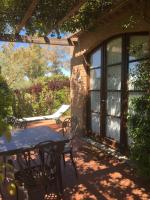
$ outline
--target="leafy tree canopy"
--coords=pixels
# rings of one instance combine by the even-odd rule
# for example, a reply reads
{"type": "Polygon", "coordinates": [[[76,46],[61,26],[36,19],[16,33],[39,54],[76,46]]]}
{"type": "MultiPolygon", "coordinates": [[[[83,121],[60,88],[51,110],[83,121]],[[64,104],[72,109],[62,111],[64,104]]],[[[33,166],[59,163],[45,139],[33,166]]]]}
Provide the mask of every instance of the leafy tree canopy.
{"type": "MultiPolygon", "coordinates": [[[[50,0],[48,1],[38,0],[38,3],[34,12],[32,16],[28,22],[25,27],[27,34],[35,34],[44,35],[54,28],[56,28],[58,21],[60,21],[66,14],[69,10],[73,8],[73,6],[77,4],[79,0],[50,0]]],[[[0,3],[0,32],[3,33],[14,33],[17,25],[20,24],[20,23],[29,7],[31,4],[31,0],[1,0],[0,3]]]]}
{"type": "MultiPolygon", "coordinates": [[[[62,0],[56,1],[58,0],[47,1],[39,0],[35,10],[32,16],[28,22],[25,26],[26,33],[32,35],[47,35],[51,31],[58,28],[58,22],[62,20],[66,15],[70,11],[81,1],[77,0],[62,0]]],[[[94,23],[100,14],[104,12],[106,9],[111,8],[112,3],[118,3],[121,1],[115,0],[87,0],[81,7],[78,12],[75,13],[73,17],[71,17],[60,27],[62,31],[74,32],[78,30],[83,30],[90,28],[94,23]]],[[[24,16],[31,3],[31,0],[2,0],[0,3],[0,17],[0,33],[15,33],[16,26],[20,23],[24,16]]]]}
{"type": "Polygon", "coordinates": [[[21,88],[27,87],[40,77],[48,76],[51,74],[62,74],[62,69],[69,69],[69,50],[66,48],[57,48],[55,47],[51,48],[48,46],[42,45],[44,46],[36,45],[29,45],[28,47],[24,48],[15,48],[14,44],[13,43],[9,43],[2,46],[0,52],[0,60],[1,72],[2,74],[5,78],[8,84],[11,88],[21,88]]]}
{"type": "Polygon", "coordinates": [[[98,18],[106,9],[111,8],[112,2],[114,1],[110,0],[87,0],[85,4],[82,6],[77,14],[77,15],[74,16],[70,18],[65,22],[63,23],[62,28],[61,26],[62,31],[76,32],[78,30],[85,30],[93,28],[98,18]]]}

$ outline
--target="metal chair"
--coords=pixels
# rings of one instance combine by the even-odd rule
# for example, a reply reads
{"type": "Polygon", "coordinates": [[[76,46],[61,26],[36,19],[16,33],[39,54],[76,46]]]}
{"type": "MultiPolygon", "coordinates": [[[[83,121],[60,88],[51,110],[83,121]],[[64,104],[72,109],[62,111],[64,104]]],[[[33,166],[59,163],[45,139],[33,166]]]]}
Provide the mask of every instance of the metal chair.
{"type": "Polygon", "coordinates": [[[23,118],[21,119],[22,118],[19,119],[13,116],[8,116],[6,119],[7,123],[14,127],[15,128],[21,128],[25,129],[27,127],[27,123],[23,118]]]}
{"type": "Polygon", "coordinates": [[[65,145],[63,153],[63,157],[64,165],[65,167],[65,155],[69,154],[70,158],[74,168],[76,176],[77,176],[77,170],[75,162],[73,156],[73,140],[76,135],[78,127],[78,122],[77,117],[74,117],[74,116],[70,118],[66,118],[62,123],[62,127],[63,135],[67,137],[69,140],[69,142],[65,145]]]}
{"type": "Polygon", "coordinates": [[[57,192],[55,193],[59,196],[58,197],[63,194],[62,179],[60,162],[61,160],[61,155],[63,151],[64,147],[64,144],[60,142],[56,142],[48,141],[49,142],[45,142],[39,143],[36,147],[38,148],[41,162],[41,167],[42,177],[44,181],[44,184],[46,193],[51,192],[57,192]]]}

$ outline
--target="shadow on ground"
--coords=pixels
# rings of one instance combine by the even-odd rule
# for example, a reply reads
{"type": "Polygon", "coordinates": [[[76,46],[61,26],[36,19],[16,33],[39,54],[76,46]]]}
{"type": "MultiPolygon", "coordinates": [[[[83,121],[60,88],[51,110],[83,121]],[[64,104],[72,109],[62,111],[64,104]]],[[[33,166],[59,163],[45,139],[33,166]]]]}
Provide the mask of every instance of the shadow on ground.
{"type": "MultiPolygon", "coordinates": [[[[128,166],[128,164],[120,161],[116,158],[107,154],[100,150],[92,150],[91,146],[85,142],[77,138],[75,142],[74,155],[77,167],[78,173],[78,179],[75,175],[74,169],[70,161],[69,157],[66,157],[66,167],[62,164],[63,183],[64,187],[64,193],[63,200],[150,200],[150,184],[146,183],[139,178],[135,176],[135,174],[132,168],[128,166]]],[[[56,125],[56,124],[49,121],[43,121],[45,122],[34,123],[30,125],[30,127],[35,126],[47,125],[55,130],[60,131],[60,126],[56,125]]],[[[46,196],[45,199],[46,200],[58,199],[54,196],[46,196]]],[[[36,199],[33,200],[38,200],[39,193],[36,199]]]]}

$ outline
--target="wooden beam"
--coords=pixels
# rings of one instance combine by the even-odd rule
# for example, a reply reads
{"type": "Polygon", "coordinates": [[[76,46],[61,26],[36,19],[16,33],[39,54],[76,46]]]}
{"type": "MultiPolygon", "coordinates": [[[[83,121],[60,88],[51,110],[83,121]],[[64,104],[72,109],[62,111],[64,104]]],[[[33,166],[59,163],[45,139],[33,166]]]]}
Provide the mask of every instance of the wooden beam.
{"type": "Polygon", "coordinates": [[[19,33],[23,27],[24,27],[26,23],[31,17],[37,5],[38,1],[39,0],[32,0],[32,2],[29,7],[24,16],[20,24],[18,25],[17,25],[15,33],[19,33]]]}
{"type": "MultiPolygon", "coordinates": [[[[71,11],[67,13],[64,18],[61,19],[57,24],[57,28],[59,28],[66,20],[74,15],[78,12],[81,7],[87,0],[80,0],[78,4],[75,6],[74,6],[72,10],[69,10],[71,11]]],[[[51,29],[47,35],[49,35],[51,33],[52,29],[51,29]]]]}
{"type": "Polygon", "coordinates": [[[4,34],[0,34],[0,41],[13,42],[31,43],[40,44],[56,45],[65,46],[72,46],[72,45],[69,41],[68,39],[59,39],[55,38],[41,37],[24,36],[18,35],[4,34]]]}

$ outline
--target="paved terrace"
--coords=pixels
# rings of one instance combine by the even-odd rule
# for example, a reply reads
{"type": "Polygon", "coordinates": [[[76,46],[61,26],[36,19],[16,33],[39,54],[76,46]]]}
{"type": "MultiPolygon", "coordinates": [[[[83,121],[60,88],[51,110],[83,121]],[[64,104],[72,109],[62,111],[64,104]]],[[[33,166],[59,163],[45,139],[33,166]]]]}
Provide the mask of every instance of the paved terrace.
{"type": "MultiPolygon", "coordinates": [[[[67,160],[66,167],[62,166],[63,177],[64,189],[64,200],[150,200],[150,184],[146,183],[140,178],[136,177],[132,168],[128,166],[128,164],[108,154],[101,150],[97,150],[93,149],[90,145],[82,141],[78,138],[75,143],[75,158],[77,166],[78,172],[78,178],[75,177],[74,171],[68,157],[67,160]]],[[[54,121],[45,121],[33,123],[29,125],[30,127],[35,126],[47,125],[52,128],[59,131],[60,127],[56,125],[54,121]]],[[[58,199],[53,196],[46,196],[44,200],[58,199]]],[[[37,198],[33,200],[39,200],[39,195],[37,192],[37,198]]],[[[11,200],[15,200],[12,197],[11,200]]]]}

